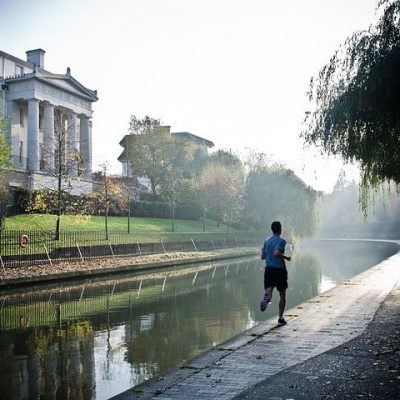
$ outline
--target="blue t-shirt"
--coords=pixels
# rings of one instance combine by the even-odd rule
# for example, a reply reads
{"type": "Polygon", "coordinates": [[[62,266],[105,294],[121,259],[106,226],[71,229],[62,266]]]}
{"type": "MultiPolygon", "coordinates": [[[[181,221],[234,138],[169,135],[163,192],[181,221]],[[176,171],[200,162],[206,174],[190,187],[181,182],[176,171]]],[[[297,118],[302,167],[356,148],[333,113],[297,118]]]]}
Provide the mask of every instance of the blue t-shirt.
{"type": "Polygon", "coordinates": [[[263,244],[262,252],[266,255],[265,262],[266,267],[271,267],[286,268],[285,261],[278,258],[275,254],[277,250],[283,254],[285,250],[286,241],[278,235],[274,235],[265,240],[264,245],[263,244]]]}

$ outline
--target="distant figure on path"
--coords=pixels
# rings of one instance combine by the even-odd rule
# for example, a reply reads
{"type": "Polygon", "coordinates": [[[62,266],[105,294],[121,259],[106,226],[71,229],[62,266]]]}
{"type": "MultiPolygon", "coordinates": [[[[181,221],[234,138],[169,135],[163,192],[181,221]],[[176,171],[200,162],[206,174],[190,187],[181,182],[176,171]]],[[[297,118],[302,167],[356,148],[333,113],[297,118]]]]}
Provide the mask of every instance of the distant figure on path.
{"type": "Polygon", "coordinates": [[[279,306],[279,312],[278,325],[281,326],[287,324],[283,316],[286,303],[286,289],[288,288],[287,277],[287,271],[285,263],[285,260],[290,261],[291,257],[284,256],[286,241],[280,237],[282,230],[281,224],[278,220],[271,223],[271,228],[273,235],[265,240],[261,253],[261,259],[265,261],[264,284],[265,293],[263,298],[260,303],[260,307],[261,311],[265,311],[272,297],[274,287],[276,287],[279,292],[280,297],[279,306]]]}

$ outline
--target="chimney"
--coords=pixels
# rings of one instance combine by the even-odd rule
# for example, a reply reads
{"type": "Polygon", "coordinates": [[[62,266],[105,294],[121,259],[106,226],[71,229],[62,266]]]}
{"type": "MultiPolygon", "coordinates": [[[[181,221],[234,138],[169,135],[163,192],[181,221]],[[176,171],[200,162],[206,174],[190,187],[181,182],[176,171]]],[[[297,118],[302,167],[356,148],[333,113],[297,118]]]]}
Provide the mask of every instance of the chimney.
{"type": "Polygon", "coordinates": [[[32,50],[26,51],[27,57],[27,62],[33,64],[34,64],[38,67],[44,69],[44,57],[45,51],[41,49],[34,49],[36,50],[32,50]]]}

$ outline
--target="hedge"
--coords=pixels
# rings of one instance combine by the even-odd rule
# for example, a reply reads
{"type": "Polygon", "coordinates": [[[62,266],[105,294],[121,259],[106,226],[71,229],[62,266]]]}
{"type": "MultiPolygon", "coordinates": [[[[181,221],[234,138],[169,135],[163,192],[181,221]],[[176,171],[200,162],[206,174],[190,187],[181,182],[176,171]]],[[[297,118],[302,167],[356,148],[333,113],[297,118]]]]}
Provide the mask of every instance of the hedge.
{"type": "MultiPolygon", "coordinates": [[[[30,191],[19,188],[12,191],[11,207],[8,211],[8,215],[25,213],[31,198],[41,192],[44,196],[47,208],[51,214],[56,214],[56,200],[57,194],[55,191],[39,190],[30,191]]],[[[63,201],[63,205],[68,205],[64,212],[68,214],[86,214],[89,209],[91,215],[103,215],[103,207],[90,196],[77,196],[64,192],[62,193],[63,201]]],[[[161,218],[170,219],[172,215],[170,204],[160,201],[131,201],[131,216],[153,218],[161,218]]],[[[202,211],[198,206],[192,205],[179,204],[175,209],[175,218],[179,219],[198,220],[202,215],[202,211]]],[[[119,216],[127,214],[127,209],[122,209],[118,202],[111,200],[109,210],[109,216],[119,216]]],[[[35,209],[34,213],[41,213],[35,209]]]]}

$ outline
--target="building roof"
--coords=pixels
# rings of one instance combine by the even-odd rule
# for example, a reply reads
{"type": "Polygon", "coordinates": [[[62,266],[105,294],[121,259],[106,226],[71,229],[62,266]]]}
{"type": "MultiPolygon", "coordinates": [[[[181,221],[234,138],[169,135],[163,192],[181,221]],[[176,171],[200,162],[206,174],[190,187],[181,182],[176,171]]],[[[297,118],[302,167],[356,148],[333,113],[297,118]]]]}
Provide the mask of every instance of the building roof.
{"type": "Polygon", "coordinates": [[[67,68],[67,74],[55,74],[28,62],[20,59],[2,51],[0,51],[0,55],[4,57],[12,60],[18,63],[32,68],[34,72],[25,74],[8,76],[4,77],[3,76],[5,83],[14,83],[12,82],[34,79],[42,81],[45,83],[71,93],[82,97],[92,102],[98,101],[97,92],[98,91],[89,89],[83,85],[70,74],[70,68],[67,68]]]}
{"type": "Polygon", "coordinates": [[[178,139],[187,139],[192,141],[197,144],[204,144],[208,147],[210,148],[214,147],[214,143],[213,142],[189,132],[171,132],[171,135],[175,136],[178,139]]]}
{"type": "MultiPolygon", "coordinates": [[[[178,140],[189,140],[197,144],[203,144],[210,148],[214,147],[214,143],[206,139],[188,132],[171,132],[171,135],[175,137],[178,140]]],[[[119,143],[124,149],[118,157],[118,161],[123,162],[127,161],[126,153],[126,149],[129,140],[130,142],[136,135],[127,134],[123,137],[119,143]]]]}
{"type": "Polygon", "coordinates": [[[18,63],[28,67],[33,68],[33,65],[24,60],[18,58],[12,55],[0,50],[0,56],[4,56],[3,57],[14,61],[18,63]]]}
{"type": "Polygon", "coordinates": [[[127,161],[127,154],[126,149],[128,144],[128,140],[129,142],[137,135],[133,135],[129,134],[127,135],[125,135],[119,143],[123,148],[123,150],[119,156],[118,159],[118,161],[123,162],[127,161]]]}

